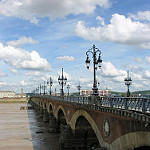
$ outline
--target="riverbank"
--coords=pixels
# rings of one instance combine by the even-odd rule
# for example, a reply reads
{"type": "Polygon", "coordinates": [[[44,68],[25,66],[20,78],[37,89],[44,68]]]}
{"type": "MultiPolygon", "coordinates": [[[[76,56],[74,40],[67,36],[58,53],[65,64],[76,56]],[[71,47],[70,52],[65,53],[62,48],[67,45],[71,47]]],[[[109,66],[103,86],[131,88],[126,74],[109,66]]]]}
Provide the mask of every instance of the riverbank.
{"type": "Polygon", "coordinates": [[[0,103],[27,103],[29,98],[25,97],[20,97],[22,98],[0,98],[0,103]]]}
{"type": "Polygon", "coordinates": [[[49,128],[48,123],[43,122],[43,120],[35,111],[29,103],[24,104],[20,103],[0,103],[0,150],[59,150],[59,141],[60,133],[49,133],[49,128]],[[23,107],[24,108],[29,108],[27,109],[19,109],[23,107]]]}

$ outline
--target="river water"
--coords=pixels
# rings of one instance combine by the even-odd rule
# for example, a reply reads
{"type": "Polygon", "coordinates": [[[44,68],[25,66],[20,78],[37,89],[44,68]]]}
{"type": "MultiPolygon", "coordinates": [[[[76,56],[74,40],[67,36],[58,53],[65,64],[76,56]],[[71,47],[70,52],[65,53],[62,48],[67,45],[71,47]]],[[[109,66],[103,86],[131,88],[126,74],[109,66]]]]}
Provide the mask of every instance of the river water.
{"type": "Polygon", "coordinates": [[[43,122],[42,120],[35,111],[34,109],[26,110],[20,110],[21,105],[22,106],[27,106],[31,109],[31,104],[21,103],[0,103],[0,149],[3,150],[59,150],[59,145],[58,143],[60,135],[59,133],[49,133],[48,130],[48,123],[43,122]]]}

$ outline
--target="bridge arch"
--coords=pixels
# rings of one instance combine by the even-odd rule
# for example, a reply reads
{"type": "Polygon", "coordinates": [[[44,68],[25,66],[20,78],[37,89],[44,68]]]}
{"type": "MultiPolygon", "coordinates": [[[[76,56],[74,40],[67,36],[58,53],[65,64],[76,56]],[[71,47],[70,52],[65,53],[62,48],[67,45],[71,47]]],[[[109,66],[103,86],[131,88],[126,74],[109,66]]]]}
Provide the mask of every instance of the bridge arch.
{"type": "Polygon", "coordinates": [[[43,102],[43,108],[44,110],[47,109],[46,102],[43,102]]]}
{"type": "Polygon", "coordinates": [[[47,110],[48,108],[48,113],[53,113],[54,112],[53,107],[53,106],[52,102],[50,102],[49,101],[48,106],[47,110]]]}
{"type": "Polygon", "coordinates": [[[40,107],[44,108],[43,107],[43,103],[41,99],[40,101],[40,107]]]}
{"type": "Polygon", "coordinates": [[[64,115],[66,122],[68,125],[68,120],[65,110],[62,105],[59,105],[56,110],[55,116],[58,121],[59,117],[59,111],[62,111],[64,115]]]}
{"type": "Polygon", "coordinates": [[[110,146],[110,149],[113,150],[113,149],[118,150],[122,149],[125,150],[133,149],[137,150],[135,149],[138,148],[145,146],[150,148],[150,132],[146,132],[146,131],[144,132],[135,132],[129,133],[123,136],[122,136],[114,141],[110,146]]]}
{"type": "Polygon", "coordinates": [[[96,124],[92,118],[89,113],[88,113],[84,110],[80,110],[76,111],[72,117],[71,121],[69,123],[70,127],[74,130],[72,131],[75,132],[75,129],[78,118],[81,116],[86,117],[84,118],[88,121],[92,128],[98,140],[101,147],[108,147],[108,144],[104,142],[99,129],[98,128],[96,124]]]}

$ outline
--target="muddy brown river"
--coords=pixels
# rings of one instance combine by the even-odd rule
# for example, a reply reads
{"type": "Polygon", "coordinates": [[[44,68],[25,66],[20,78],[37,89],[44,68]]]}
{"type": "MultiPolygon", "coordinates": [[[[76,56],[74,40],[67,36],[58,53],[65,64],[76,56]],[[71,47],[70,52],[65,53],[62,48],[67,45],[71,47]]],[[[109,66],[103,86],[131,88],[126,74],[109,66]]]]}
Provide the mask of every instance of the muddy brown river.
{"type": "Polygon", "coordinates": [[[23,106],[31,107],[31,105],[30,104],[20,103],[0,103],[0,150],[59,150],[59,145],[58,143],[60,135],[59,133],[49,133],[48,130],[48,123],[43,122],[42,120],[35,111],[34,109],[26,110],[21,110],[19,109],[23,106]]]}

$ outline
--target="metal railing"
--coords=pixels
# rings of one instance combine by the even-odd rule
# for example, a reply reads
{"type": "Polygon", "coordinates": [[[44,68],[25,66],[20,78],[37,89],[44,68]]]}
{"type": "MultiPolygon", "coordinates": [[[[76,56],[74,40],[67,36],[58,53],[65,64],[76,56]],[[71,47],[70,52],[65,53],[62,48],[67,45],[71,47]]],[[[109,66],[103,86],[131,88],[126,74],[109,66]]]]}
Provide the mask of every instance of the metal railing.
{"type": "Polygon", "coordinates": [[[150,113],[150,98],[133,97],[115,97],[111,98],[109,97],[105,97],[101,99],[101,102],[102,106],[108,107],[117,108],[128,110],[132,110],[139,111],[144,113],[146,112],[150,113]]]}
{"type": "Polygon", "coordinates": [[[58,96],[51,96],[51,97],[48,95],[35,95],[39,97],[51,98],[52,100],[63,101],[75,103],[82,104],[85,106],[87,105],[91,105],[95,106],[97,105],[101,107],[116,108],[126,110],[132,110],[141,112],[146,113],[150,113],[150,98],[142,97],[102,97],[98,100],[96,104],[90,100],[90,98],[86,96],[69,96],[64,97],[58,96]]]}

